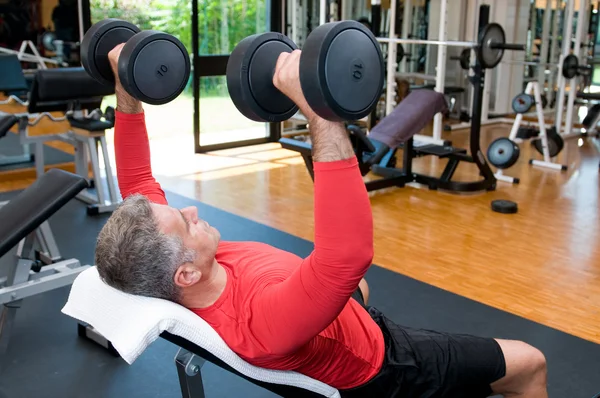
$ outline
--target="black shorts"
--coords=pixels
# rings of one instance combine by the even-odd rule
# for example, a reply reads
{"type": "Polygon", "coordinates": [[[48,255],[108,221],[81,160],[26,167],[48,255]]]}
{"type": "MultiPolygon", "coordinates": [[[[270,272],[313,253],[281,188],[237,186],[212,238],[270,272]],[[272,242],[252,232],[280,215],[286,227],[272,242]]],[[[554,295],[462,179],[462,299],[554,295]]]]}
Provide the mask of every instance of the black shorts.
{"type": "MultiPolygon", "coordinates": [[[[383,332],[385,343],[385,356],[382,368],[376,376],[364,385],[353,389],[340,391],[342,398],[375,397],[381,398],[392,397],[402,397],[427,398],[431,397],[466,398],[489,397],[492,393],[490,384],[505,376],[506,370],[505,360],[499,345],[494,339],[465,335],[443,333],[427,330],[422,330],[399,326],[388,319],[374,307],[365,307],[383,332]]],[[[357,290],[352,296],[363,305],[362,294],[357,290]]]]}

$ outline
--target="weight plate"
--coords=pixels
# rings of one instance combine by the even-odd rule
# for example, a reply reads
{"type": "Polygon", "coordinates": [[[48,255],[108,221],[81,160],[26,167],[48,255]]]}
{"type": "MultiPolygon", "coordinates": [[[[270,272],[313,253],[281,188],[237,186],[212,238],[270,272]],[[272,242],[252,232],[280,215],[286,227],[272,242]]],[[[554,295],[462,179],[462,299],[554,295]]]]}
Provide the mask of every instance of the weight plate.
{"type": "Polygon", "coordinates": [[[101,83],[113,86],[115,81],[108,58],[108,54],[116,45],[127,42],[130,38],[140,31],[138,27],[128,22],[116,19],[106,19],[91,26],[84,36],[81,45],[80,53],[82,65],[89,75],[101,83]]]}
{"type": "Polygon", "coordinates": [[[154,105],[164,104],[173,100],[184,90],[189,80],[191,66],[189,56],[185,47],[178,39],[171,35],[161,32],[149,30],[141,32],[133,36],[124,46],[119,58],[118,70],[120,82],[129,94],[143,102],[154,105]]]}
{"type": "Polygon", "coordinates": [[[502,48],[493,48],[493,45],[500,45],[505,44],[505,34],[502,26],[496,23],[491,23],[486,25],[479,36],[478,48],[476,52],[480,65],[485,69],[491,69],[498,65],[502,58],[504,51],[502,48]]]}
{"type": "Polygon", "coordinates": [[[470,57],[471,49],[467,48],[462,50],[460,56],[460,64],[461,68],[465,70],[469,70],[470,68],[470,57]]]}
{"type": "Polygon", "coordinates": [[[334,121],[358,120],[370,114],[377,104],[382,94],[385,71],[381,49],[374,35],[361,24],[355,21],[348,20],[320,25],[307,38],[300,61],[300,78],[303,91],[308,103],[314,111],[322,117],[334,121]]]}
{"type": "Polygon", "coordinates": [[[56,41],[56,36],[54,32],[48,31],[42,35],[42,44],[45,49],[52,52],[56,51],[56,47],[54,44],[55,39],[56,41]]]}
{"type": "Polygon", "coordinates": [[[519,158],[520,152],[518,145],[508,138],[502,137],[493,141],[488,148],[487,153],[488,160],[491,164],[499,169],[505,169],[514,165],[519,158]]]}
{"type": "Polygon", "coordinates": [[[404,49],[401,43],[398,43],[396,49],[397,53],[396,58],[396,62],[399,64],[401,62],[405,55],[404,49]]]}
{"type": "Polygon", "coordinates": [[[498,212],[504,214],[514,214],[518,212],[518,208],[517,203],[507,200],[495,200],[491,202],[491,209],[496,212],[498,212]]]}
{"type": "Polygon", "coordinates": [[[512,107],[515,113],[522,114],[528,112],[532,107],[535,103],[534,97],[532,95],[521,93],[514,97],[512,103],[512,107]]]}
{"type": "Polygon", "coordinates": [[[562,66],[562,73],[565,78],[571,79],[577,76],[578,70],[578,58],[573,54],[569,54],[564,58],[562,66]]]}
{"type": "Polygon", "coordinates": [[[291,52],[298,48],[296,44],[289,38],[279,33],[270,32],[250,36],[240,41],[231,54],[228,61],[226,71],[227,85],[230,96],[237,109],[246,117],[257,122],[279,122],[289,119],[299,110],[294,102],[278,90],[273,83],[273,76],[278,58],[282,52],[291,52]]]}
{"type": "MultiPolygon", "coordinates": [[[[550,128],[546,129],[547,140],[548,144],[548,150],[550,158],[557,156],[564,148],[564,141],[562,137],[557,133],[555,126],[550,128]]],[[[542,139],[536,139],[532,140],[532,144],[538,153],[540,153],[543,157],[543,146],[542,139]]]]}
{"type": "Polygon", "coordinates": [[[589,131],[595,127],[599,120],[600,112],[600,104],[596,104],[589,108],[587,113],[582,123],[586,131],[589,131]]]}
{"type": "Polygon", "coordinates": [[[545,109],[548,105],[548,101],[547,96],[545,93],[541,95],[541,104],[543,109],[545,109]]]}

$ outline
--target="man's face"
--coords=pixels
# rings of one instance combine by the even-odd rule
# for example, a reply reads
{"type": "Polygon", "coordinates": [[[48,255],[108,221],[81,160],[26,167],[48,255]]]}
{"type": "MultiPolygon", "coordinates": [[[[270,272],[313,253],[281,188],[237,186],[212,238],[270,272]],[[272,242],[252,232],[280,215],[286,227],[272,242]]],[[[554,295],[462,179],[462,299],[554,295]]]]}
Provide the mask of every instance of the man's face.
{"type": "Polygon", "coordinates": [[[205,221],[198,218],[197,208],[193,207],[188,207],[180,210],[166,205],[152,204],[152,208],[158,222],[159,230],[163,233],[180,237],[186,247],[196,252],[196,258],[193,264],[198,267],[201,272],[205,271],[206,267],[212,265],[217,249],[220,238],[220,233],[205,221]]]}

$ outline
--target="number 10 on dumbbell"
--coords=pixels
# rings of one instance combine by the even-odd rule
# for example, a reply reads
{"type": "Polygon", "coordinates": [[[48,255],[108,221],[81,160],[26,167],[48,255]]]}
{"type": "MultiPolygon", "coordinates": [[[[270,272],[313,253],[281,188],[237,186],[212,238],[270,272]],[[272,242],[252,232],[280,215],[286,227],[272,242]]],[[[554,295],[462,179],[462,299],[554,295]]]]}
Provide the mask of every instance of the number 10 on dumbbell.
{"type": "MultiPolygon", "coordinates": [[[[376,106],[383,90],[384,73],[384,63],[380,47],[374,35],[361,24],[355,21],[342,21],[321,25],[309,35],[303,47],[300,62],[300,81],[303,94],[312,110],[321,117],[334,121],[346,121],[357,120],[369,115],[376,106]]],[[[282,52],[291,52],[298,48],[292,40],[282,34],[270,32],[250,36],[242,40],[234,49],[229,59],[226,72],[228,89],[233,102],[242,114],[252,120],[263,122],[279,122],[289,119],[298,111],[297,106],[274,86],[273,77],[277,60],[282,52]]]]}
{"type": "Polygon", "coordinates": [[[125,90],[133,97],[143,102],[154,105],[164,104],[176,98],[185,88],[189,79],[191,66],[189,56],[185,47],[178,39],[171,35],[156,31],[142,31],[136,26],[128,22],[116,19],[106,19],[95,24],[86,32],[81,45],[81,57],[84,68],[91,77],[104,84],[114,85],[115,79],[108,60],[108,54],[113,48],[122,43],[126,43],[119,56],[118,71],[119,79],[125,90]]]}

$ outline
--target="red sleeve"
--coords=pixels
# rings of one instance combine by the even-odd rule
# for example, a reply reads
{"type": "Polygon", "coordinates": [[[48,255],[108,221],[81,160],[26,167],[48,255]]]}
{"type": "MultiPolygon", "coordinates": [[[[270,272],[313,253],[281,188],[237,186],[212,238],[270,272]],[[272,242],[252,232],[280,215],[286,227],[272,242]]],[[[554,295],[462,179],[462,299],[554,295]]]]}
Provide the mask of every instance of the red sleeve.
{"type": "Polygon", "coordinates": [[[148,197],[150,201],[160,204],[168,204],[163,190],[152,174],[149,139],[147,133],[144,113],[128,114],[115,111],[115,153],[118,183],[121,194],[124,199],[133,194],[141,194],[148,197]]]}
{"type": "Polygon", "coordinates": [[[295,351],[323,330],[339,315],[371,264],[373,253],[373,225],[369,198],[355,158],[340,161],[314,164],[315,177],[314,181],[315,221],[315,249],[291,276],[281,283],[266,287],[253,301],[253,320],[250,326],[255,337],[264,343],[276,355],[285,355],[295,351]]]}

